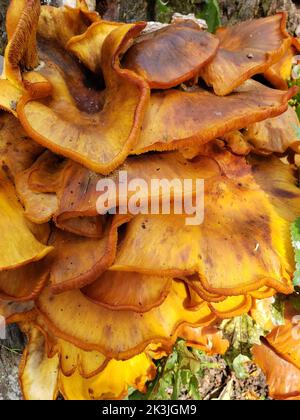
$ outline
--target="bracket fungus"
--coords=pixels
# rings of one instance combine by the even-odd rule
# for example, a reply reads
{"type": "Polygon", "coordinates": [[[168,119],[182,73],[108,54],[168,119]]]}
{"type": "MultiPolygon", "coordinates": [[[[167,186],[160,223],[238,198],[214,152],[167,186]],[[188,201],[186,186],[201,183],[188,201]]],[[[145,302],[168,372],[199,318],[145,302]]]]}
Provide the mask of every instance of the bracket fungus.
{"type": "MultiPolygon", "coordinates": [[[[25,399],[55,399],[60,395],[69,400],[118,399],[126,397],[131,387],[145,393],[148,382],[156,376],[156,361],[169,355],[178,338],[210,355],[225,353],[230,344],[218,328],[222,320],[250,313],[259,324],[273,328],[271,318],[260,313],[278,293],[289,295],[293,293],[294,256],[290,236],[290,225],[300,214],[300,190],[297,186],[295,162],[299,156],[299,124],[294,110],[289,106],[290,100],[298,91],[297,86],[289,89],[283,77],[290,72],[290,57],[296,42],[286,33],[284,13],[221,29],[214,36],[190,20],[180,20],[151,33],[143,32],[146,22],[126,23],[104,21],[96,12],[89,12],[84,1],[77,2],[77,8],[41,6],[38,0],[12,0],[7,17],[8,42],[0,84],[0,283],[0,314],[9,323],[18,323],[28,340],[20,366],[20,384],[25,399]],[[204,181],[204,220],[196,225],[186,223],[186,217],[196,214],[197,180],[204,181]],[[176,206],[184,201],[181,192],[174,187],[168,195],[161,185],[175,181],[193,183],[184,197],[190,200],[192,212],[176,206]],[[272,88],[251,78],[260,73],[273,84],[272,88]],[[139,190],[126,188],[138,180],[144,181],[139,190]],[[159,214],[168,198],[169,213],[159,214]],[[139,211],[131,212],[132,202],[139,211]]],[[[296,349],[290,349],[289,331],[292,326],[288,309],[285,326],[277,327],[252,353],[267,376],[272,397],[281,399],[300,398],[299,356],[296,349]]]]}

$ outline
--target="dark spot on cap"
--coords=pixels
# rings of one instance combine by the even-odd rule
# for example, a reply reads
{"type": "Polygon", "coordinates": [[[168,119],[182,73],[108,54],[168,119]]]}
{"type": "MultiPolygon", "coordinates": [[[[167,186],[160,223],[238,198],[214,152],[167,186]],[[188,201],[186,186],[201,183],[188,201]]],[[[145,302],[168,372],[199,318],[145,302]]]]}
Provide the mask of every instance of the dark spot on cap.
{"type": "Polygon", "coordinates": [[[284,198],[291,199],[296,198],[299,196],[295,193],[293,193],[293,192],[278,188],[273,188],[271,193],[280,198],[284,198]]]}

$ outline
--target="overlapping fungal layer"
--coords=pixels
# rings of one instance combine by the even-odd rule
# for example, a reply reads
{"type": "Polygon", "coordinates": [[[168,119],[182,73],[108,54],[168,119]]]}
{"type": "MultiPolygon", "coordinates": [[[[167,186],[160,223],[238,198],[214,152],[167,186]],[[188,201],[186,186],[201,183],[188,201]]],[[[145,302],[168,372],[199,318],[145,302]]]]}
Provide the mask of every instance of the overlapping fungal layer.
{"type": "MultiPolygon", "coordinates": [[[[261,368],[266,375],[271,397],[278,400],[300,400],[300,350],[299,342],[300,338],[299,333],[299,310],[296,309],[291,301],[285,304],[285,325],[272,325],[272,329],[268,326],[267,330],[272,330],[263,341],[261,345],[255,345],[253,349],[254,360],[261,368]]],[[[261,307],[256,308],[254,318],[264,325],[262,320],[271,319],[270,314],[270,301],[266,300],[261,307]]]]}
{"type": "MultiPolygon", "coordinates": [[[[124,24],[104,21],[95,13],[90,13],[81,1],[78,8],[40,6],[36,0],[12,1],[7,20],[9,41],[0,82],[0,135],[1,167],[0,198],[0,312],[8,323],[17,322],[28,338],[20,369],[20,383],[25,399],[55,399],[59,393],[66,399],[124,398],[130,386],[145,392],[147,382],[156,376],[155,361],[169,354],[178,337],[209,353],[224,353],[229,345],[218,329],[219,320],[250,312],[257,314],[257,306],[279,292],[287,295],[293,292],[294,255],[290,241],[290,222],[300,215],[300,196],[294,164],[282,162],[277,155],[289,152],[289,162],[300,147],[295,132],[299,122],[288,102],[298,89],[276,90],[250,78],[258,74],[278,71],[275,65],[289,57],[292,40],[286,32],[283,14],[221,30],[215,35],[205,32],[193,21],[179,21],[151,34],[144,35],[145,23],[124,24]],[[127,171],[128,181],[142,178],[150,188],[151,180],[201,179],[205,181],[205,216],[203,225],[190,226],[185,223],[186,214],[155,215],[107,214],[101,206],[101,194],[96,187],[100,180],[119,181],[122,171],[127,171]]],[[[124,208],[133,195],[123,196],[120,191],[112,209],[124,208]]],[[[162,193],[157,191],[140,199],[161,203],[162,193]]],[[[264,351],[263,347],[256,351],[258,359],[264,351]]]]}

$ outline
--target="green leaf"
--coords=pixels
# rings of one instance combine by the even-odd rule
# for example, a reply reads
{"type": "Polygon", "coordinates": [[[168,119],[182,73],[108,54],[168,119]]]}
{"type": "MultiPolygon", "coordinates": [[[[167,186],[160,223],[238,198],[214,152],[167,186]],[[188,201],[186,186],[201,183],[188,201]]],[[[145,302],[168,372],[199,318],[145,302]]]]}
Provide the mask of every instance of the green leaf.
{"type": "Polygon", "coordinates": [[[289,300],[290,300],[291,303],[296,311],[300,311],[300,291],[298,287],[297,288],[296,286],[294,295],[291,296],[289,300]]]}
{"type": "Polygon", "coordinates": [[[295,253],[296,270],[294,276],[294,286],[300,286],[300,219],[299,217],[292,225],[291,229],[292,243],[295,253]]]}
{"type": "Polygon", "coordinates": [[[205,369],[215,369],[219,368],[218,363],[210,363],[208,358],[204,353],[199,350],[188,348],[184,340],[178,340],[172,354],[158,363],[158,373],[155,380],[148,385],[148,391],[146,395],[131,390],[128,400],[178,400],[182,392],[186,392],[192,398],[197,400],[201,399],[199,391],[199,381],[204,375],[205,369]]]}
{"type": "Polygon", "coordinates": [[[208,31],[214,33],[221,25],[221,14],[218,2],[217,0],[205,0],[205,4],[202,11],[198,13],[196,17],[205,20],[208,26],[208,31]]]}
{"type": "Polygon", "coordinates": [[[194,375],[193,375],[190,380],[189,385],[189,393],[192,399],[195,400],[201,400],[201,396],[199,390],[199,383],[197,377],[194,375]]]}
{"type": "MultiPolygon", "coordinates": [[[[298,116],[298,117],[300,121],[300,93],[299,93],[293,97],[289,102],[290,106],[292,106],[295,110],[298,116]]],[[[288,86],[291,87],[295,86],[300,87],[300,79],[296,79],[298,80],[289,80],[288,82],[288,86]]]]}
{"type": "Polygon", "coordinates": [[[249,372],[247,368],[247,364],[251,361],[249,357],[244,355],[240,354],[233,360],[232,366],[237,378],[243,380],[249,378],[249,372]]]}
{"type": "Polygon", "coordinates": [[[168,13],[170,9],[168,6],[168,1],[165,1],[165,2],[161,0],[158,0],[158,7],[160,12],[163,13],[168,13]]]}
{"type": "Polygon", "coordinates": [[[300,104],[297,104],[296,108],[296,112],[299,120],[300,120],[300,104]]]}
{"type": "Polygon", "coordinates": [[[223,335],[228,339],[230,343],[230,347],[224,357],[225,360],[229,366],[229,367],[233,368],[233,363],[236,357],[240,355],[246,356],[251,358],[251,349],[254,344],[261,344],[260,338],[266,335],[266,332],[248,315],[242,315],[244,316],[237,317],[230,320],[224,320],[220,327],[223,332],[223,335]]]}
{"type": "Polygon", "coordinates": [[[273,303],[271,307],[272,321],[274,325],[279,326],[284,325],[285,323],[285,306],[286,298],[281,295],[277,295],[275,298],[275,302],[273,303]]]}

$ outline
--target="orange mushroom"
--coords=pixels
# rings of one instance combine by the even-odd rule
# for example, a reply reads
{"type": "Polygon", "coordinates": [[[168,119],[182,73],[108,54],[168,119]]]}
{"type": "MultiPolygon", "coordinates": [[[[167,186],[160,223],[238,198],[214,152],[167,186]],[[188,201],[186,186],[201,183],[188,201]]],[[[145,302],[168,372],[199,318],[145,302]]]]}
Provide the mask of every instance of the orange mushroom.
{"type": "Polygon", "coordinates": [[[288,49],[292,41],[286,29],[286,14],[280,13],[277,15],[250,21],[240,23],[230,27],[217,29],[216,35],[220,41],[220,48],[214,60],[202,70],[202,76],[207,84],[212,87],[217,95],[225,96],[230,93],[239,86],[246,80],[257,74],[263,73],[281,58],[288,49]]]}
{"type": "MultiPolygon", "coordinates": [[[[255,180],[250,168],[244,164],[243,158],[239,158],[240,162],[229,176],[217,176],[206,181],[205,196],[205,222],[199,226],[186,226],[185,217],[180,215],[138,215],[129,222],[125,235],[119,247],[116,261],[110,270],[123,271],[134,271],[150,275],[190,276],[197,273],[202,286],[210,293],[226,296],[240,295],[266,286],[288,294],[292,292],[291,277],[294,265],[292,247],[287,245],[290,234],[287,220],[294,220],[299,214],[299,191],[294,184],[295,180],[289,172],[290,167],[282,168],[282,176],[287,178],[286,184],[282,184],[282,197],[291,196],[292,200],[279,205],[276,196],[270,198],[264,191],[268,184],[275,185],[278,172],[268,173],[268,179],[258,179],[258,171],[255,166],[255,180]],[[226,270],[229,265],[231,269],[229,279],[226,270]],[[136,253],[136,248],[143,249],[143,253],[136,253]],[[282,208],[282,213],[278,215],[278,207],[282,208]],[[289,214],[285,214],[284,207],[288,209],[289,214]]],[[[264,166],[260,166],[261,176],[266,178],[266,172],[263,176],[264,166]]],[[[228,169],[235,167],[227,161],[228,169]]],[[[221,162],[220,152],[216,161],[221,162]]],[[[199,176],[201,179],[201,169],[199,168],[199,176]]]]}
{"type": "Polygon", "coordinates": [[[198,348],[203,351],[210,355],[214,355],[217,354],[221,355],[225,354],[229,347],[229,343],[228,340],[224,339],[220,330],[218,330],[217,326],[211,326],[200,328],[195,328],[187,326],[183,326],[179,335],[187,341],[187,346],[198,348]]]}
{"type": "Polygon", "coordinates": [[[253,80],[249,80],[233,92],[230,96],[220,97],[204,89],[195,87],[188,91],[170,90],[152,93],[150,105],[145,117],[140,138],[132,153],[137,154],[153,151],[175,150],[194,145],[204,144],[234,130],[247,127],[249,124],[279,115],[287,110],[289,99],[297,93],[297,88],[292,88],[289,93],[271,89],[253,80]]]}
{"type": "Polygon", "coordinates": [[[6,79],[10,81],[15,87],[22,89],[22,71],[33,69],[38,66],[39,62],[37,48],[37,43],[36,39],[37,27],[40,14],[40,2],[33,0],[12,0],[8,9],[6,20],[6,25],[8,40],[8,45],[5,51],[4,74],[6,79]]]}
{"type": "Polygon", "coordinates": [[[144,351],[149,344],[160,344],[169,347],[175,342],[178,335],[177,331],[180,325],[185,323],[197,326],[206,326],[215,320],[215,316],[205,303],[198,311],[189,311],[184,308],[183,303],[185,296],[185,289],[183,283],[173,282],[172,288],[166,299],[160,306],[142,314],[130,311],[116,311],[105,308],[91,301],[78,290],[67,292],[57,295],[52,295],[49,288],[45,289],[36,302],[37,308],[51,334],[68,341],[84,350],[96,350],[106,355],[106,357],[124,360],[144,351]]]}
{"type": "Polygon", "coordinates": [[[275,153],[285,153],[289,148],[297,153],[300,149],[299,120],[295,110],[290,106],[287,111],[277,117],[272,118],[259,122],[250,125],[241,132],[235,131],[224,135],[223,138],[229,146],[233,152],[242,155],[247,155],[251,152],[264,155],[275,153]]]}
{"type": "Polygon", "coordinates": [[[29,92],[23,96],[18,105],[18,116],[25,129],[34,140],[56,153],[66,156],[98,172],[107,174],[123,162],[138,139],[143,118],[149,100],[149,88],[146,82],[136,74],[128,70],[121,69],[119,61],[120,55],[124,53],[134,38],[144,29],[145,24],[133,24],[121,25],[115,29],[105,38],[102,49],[102,54],[105,58],[101,63],[106,87],[104,91],[100,93],[86,86],[85,78],[78,63],[71,57],[66,55],[64,50],[54,49],[45,41],[41,56],[47,65],[38,72],[52,84],[52,96],[47,100],[38,101],[31,97],[29,92]],[[55,130],[47,129],[55,125],[55,130]],[[117,112],[122,109],[122,113],[117,112]]]}
{"type": "Polygon", "coordinates": [[[25,302],[34,300],[40,293],[48,282],[49,276],[49,268],[46,262],[44,260],[40,262],[30,263],[28,265],[12,270],[2,271],[0,274],[0,300],[7,302],[25,302]]]}
{"type": "Polygon", "coordinates": [[[58,292],[83,287],[97,280],[113,263],[116,255],[118,235],[118,227],[128,219],[128,216],[116,216],[107,226],[102,238],[98,239],[94,238],[89,238],[56,231],[53,239],[54,251],[51,257],[51,272],[50,279],[53,291],[58,292]]]}
{"type": "Polygon", "coordinates": [[[156,307],[160,306],[167,297],[170,292],[172,285],[172,277],[149,276],[136,273],[112,272],[106,271],[98,280],[83,289],[84,295],[95,303],[112,310],[129,310],[142,313],[147,312],[156,307]]]}
{"type": "Polygon", "coordinates": [[[12,184],[8,180],[0,179],[0,215],[1,234],[0,247],[1,251],[0,256],[0,271],[12,270],[22,267],[27,264],[41,260],[54,249],[50,246],[47,246],[37,240],[26,221],[23,210],[16,196],[14,188],[12,184]]]}
{"type": "Polygon", "coordinates": [[[299,313],[293,308],[291,304],[287,304],[285,308],[285,325],[275,327],[270,334],[266,337],[266,341],[260,346],[253,347],[254,360],[262,369],[267,376],[267,380],[270,390],[270,396],[275,399],[284,400],[296,400],[300,399],[300,360],[299,343],[300,339],[299,332],[299,313]]]}
{"type": "Polygon", "coordinates": [[[280,60],[268,69],[264,74],[265,79],[269,81],[272,85],[279,89],[288,89],[288,80],[290,80],[292,72],[294,58],[300,51],[300,44],[298,38],[292,38],[292,44],[280,60]]]}
{"type": "MultiPolygon", "coordinates": [[[[0,314],[8,323],[17,322],[29,338],[20,366],[20,382],[25,399],[55,399],[60,392],[65,399],[125,398],[130,386],[145,393],[147,381],[154,379],[156,370],[154,362],[169,354],[179,337],[210,354],[224,354],[229,344],[217,328],[219,320],[251,313],[262,326],[272,327],[270,314],[262,319],[262,309],[269,308],[270,300],[277,292],[288,294],[293,293],[292,277],[295,263],[288,224],[300,216],[300,192],[296,185],[295,165],[282,163],[276,156],[258,157],[251,153],[285,153],[289,148],[299,153],[299,145],[293,130],[299,125],[294,112],[288,108],[289,99],[299,90],[278,91],[248,78],[266,72],[289,51],[291,40],[285,29],[286,16],[282,14],[220,30],[215,36],[203,31],[192,21],[179,21],[151,34],[144,35],[145,23],[119,23],[103,21],[97,13],[89,13],[83,0],[74,8],[40,7],[38,0],[12,0],[7,19],[9,43],[5,53],[4,71],[0,80],[0,107],[9,112],[0,114],[1,175],[0,180],[0,314]],[[145,186],[138,196],[145,206],[154,203],[161,205],[165,194],[159,182],[204,180],[204,222],[193,225],[186,224],[186,214],[176,214],[175,205],[182,196],[174,188],[169,197],[170,214],[132,214],[129,205],[136,197],[133,191],[125,191],[122,176],[126,170],[127,183],[142,178],[145,186]],[[116,185],[113,193],[100,188],[106,183],[116,185]],[[215,93],[198,80],[199,72],[215,93]],[[154,177],[160,186],[151,189],[154,177]]],[[[255,356],[269,377],[272,395],[284,398],[299,398],[298,351],[291,351],[290,332],[294,322],[287,318],[287,323],[271,332],[261,347],[254,348],[255,356]],[[270,370],[270,361],[278,366],[281,385],[270,370]],[[285,368],[293,382],[290,386],[281,375],[285,368]]],[[[188,192],[191,202],[196,203],[197,193],[195,185],[188,192]]]]}
{"type": "Polygon", "coordinates": [[[124,67],[131,69],[145,78],[152,89],[165,89],[174,87],[193,78],[198,76],[202,68],[212,60],[217,52],[219,44],[219,40],[208,32],[201,30],[198,24],[193,21],[185,20],[170,25],[157,31],[141,36],[138,40],[128,51],[125,55],[123,61],[124,67]],[[161,55],[161,51],[166,52],[161,55]]]}
{"type": "Polygon", "coordinates": [[[34,162],[37,157],[42,153],[43,149],[41,146],[35,143],[29,138],[16,118],[10,114],[6,113],[0,111],[0,144],[1,166],[1,171],[11,179],[14,180],[19,173],[29,168],[34,162]]]}

